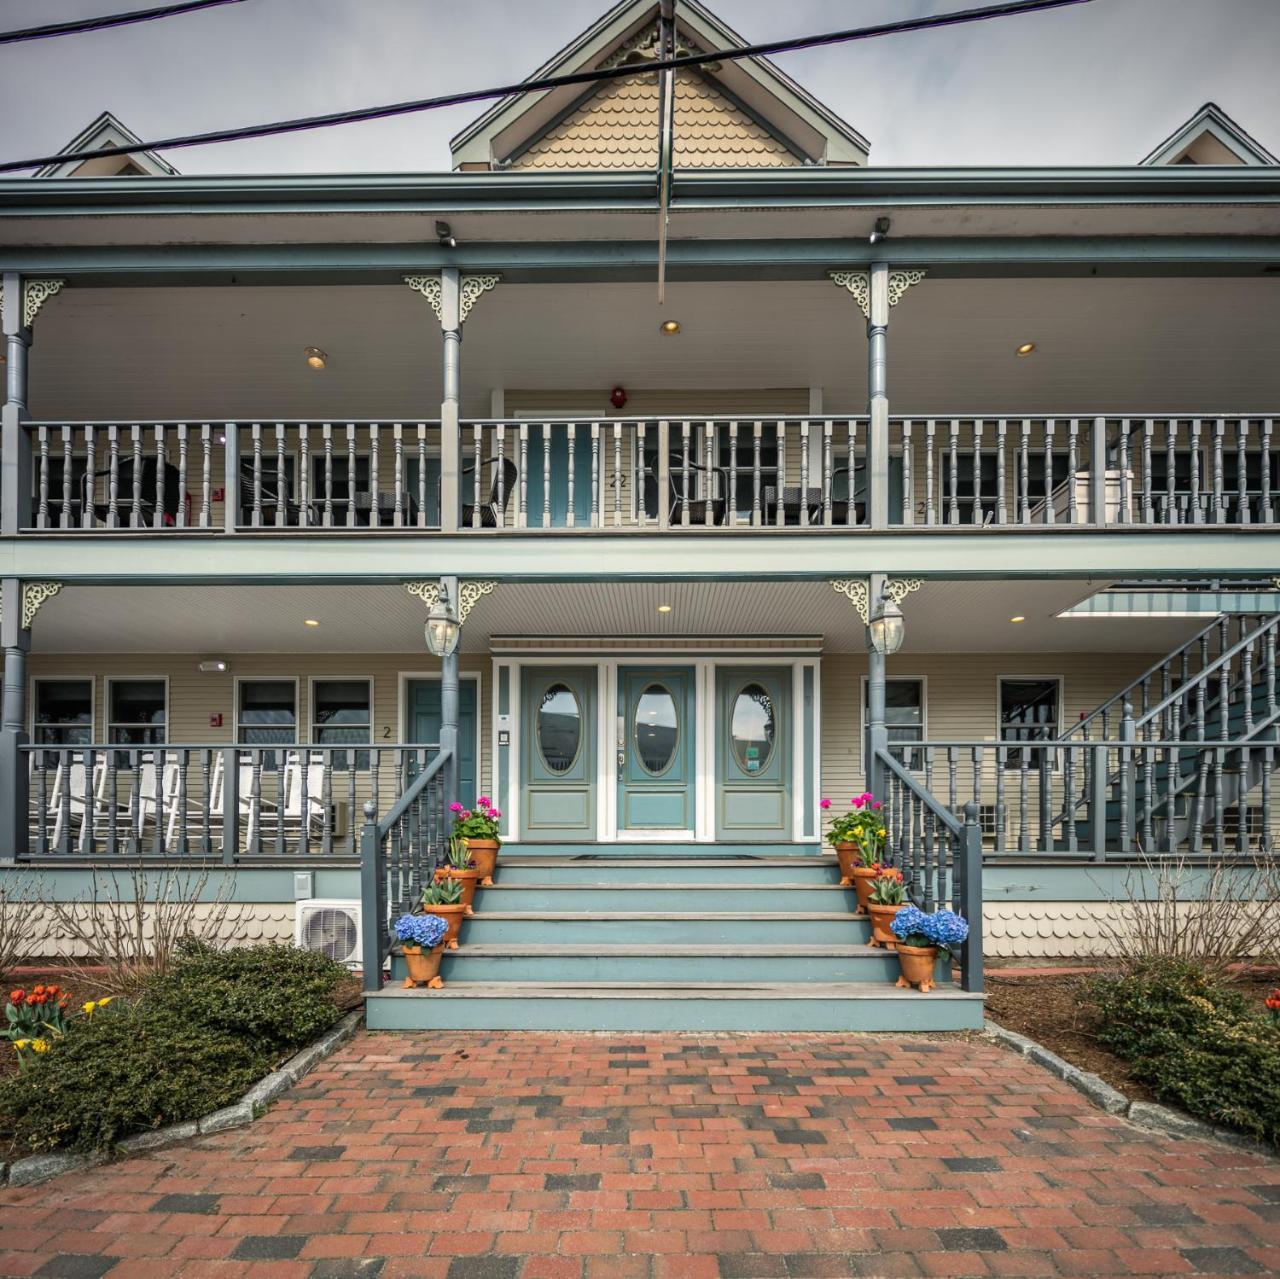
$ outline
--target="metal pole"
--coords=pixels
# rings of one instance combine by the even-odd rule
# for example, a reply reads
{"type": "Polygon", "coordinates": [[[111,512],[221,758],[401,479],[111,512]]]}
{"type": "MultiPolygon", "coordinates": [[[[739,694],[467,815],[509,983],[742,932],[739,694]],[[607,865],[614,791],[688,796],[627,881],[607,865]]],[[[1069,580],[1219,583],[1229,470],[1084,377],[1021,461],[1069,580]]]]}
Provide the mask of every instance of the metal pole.
{"type": "MultiPolygon", "coordinates": [[[[458,747],[459,743],[459,651],[456,647],[453,652],[442,659],[440,748],[448,755],[443,770],[444,799],[446,806],[459,801],[458,747]]],[[[440,579],[441,600],[456,613],[458,606],[458,578],[449,576],[440,579]]]]}
{"type": "MultiPolygon", "coordinates": [[[[871,528],[882,529],[889,527],[889,447],[887,379],[887,331],[889,319],[889,264],[880,262],[871,264],[869,272],[868,360],[868,437],[867,492],[871,528]]],[[[852,458],[850,477],[852,483],[852,458]]]]}
{"type": "Polygon", "coordinates": [[[31,525],[32,466],[30,438],[23,425],[28,416],[27,395],[27,357],[31,339],[31,330],[23,326],[22,280],[17,272],[5,272],[0,283],[3,290],[3,326],[6,361],[6,401],[0,413],[0,531],[10,536],[31,525]]]}
{"type": "MultiPolygon", "coordinates": [[[[868,671],[866,789],[883,801],[885,797],[883,768],[879,761],[877,752],[887,748],[888,740],[885,713],[886,656],[876,651],[872,645],[869,626],[867,630],[868,671]]],[[[870,574],[868,582],[868,618],[874,616],[881,602],[885,581],[885,574],[870,574]]]]}
{"type": "Polygon", "coordinates": [[[457,267],[444,267],[441,272],[441,325],[443,333],[442,364],[440,505],[441,527],[443,531],[457,531],[460,514],[460,350],[462,337],[460,311],[460,273],[457,267]]]}
{"type": "Polygon", "coordinates": [[[366,993],[377,993],[381,987],[383,953],[382,948],[383,931],[389,922],[383,918],[382,895],[379,891],[379,878],[382,872],[379,862],[379,843],[375,808],[370,800],[364,806],[364,821],[361,831],[361,943],[363,978],[363,988],[366,993]]]}
{"type": "Polygon", "coordinates": [[[970,802],[964,809],[965,818],[961,836],[961,873],[963,911],[969,927],[968,937],[961,945],[961,986],[967,992],[979,993],[984,989],[982,927],[983,917],[981,831],[978,806],[970,802]]]}
{"type": "Polygon", "coordinates": [[[19,860],[29,855],[29,805],[27,759],[22,747],[29,743],[26,728],[26,654],[30,647],[30,630],[21,626],[21,582],[7,577],[2,584],[3,597],[0,612],[0,631],[5,657],[2,704],[0,708],[0,862],[19,860]]]}

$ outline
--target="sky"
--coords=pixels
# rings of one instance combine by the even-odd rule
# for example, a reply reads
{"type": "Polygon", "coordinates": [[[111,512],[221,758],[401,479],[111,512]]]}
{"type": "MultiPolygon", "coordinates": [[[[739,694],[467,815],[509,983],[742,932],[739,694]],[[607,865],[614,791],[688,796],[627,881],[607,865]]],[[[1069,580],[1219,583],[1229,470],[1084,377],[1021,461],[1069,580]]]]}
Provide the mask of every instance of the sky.
{"type": "MultiPolygon", "coordinates": [[[[784,55],[778,65],[871,140],[872,165],[1118,165],[1139,160],[1207,100],[1214,100],[1271,151],[1280,154],[1280,80],[1274,64],[1280,45],[1280,0],[1093,0],[1073,8],[784,55]]],[[[16,159],[55,152],[105,108],[145,139],[396,101],[511,82],[524,77],[608,9],[610,0],[246,0],[237,4],[111,31],[0,47],[0,157],[16,159]]],[[[483,106],[444,110],[393,120],[169,153],[167,157],[183,173],[434,171],[450,168],[448,138],[481,112],[483,106]]],[[[968,0],[712,0],[710,7],[745,39],[755,42],[967,7],[968,0]]],[[[0,27],[13,28],[143,7],[150,0],[1,0],[0,27]]]]}

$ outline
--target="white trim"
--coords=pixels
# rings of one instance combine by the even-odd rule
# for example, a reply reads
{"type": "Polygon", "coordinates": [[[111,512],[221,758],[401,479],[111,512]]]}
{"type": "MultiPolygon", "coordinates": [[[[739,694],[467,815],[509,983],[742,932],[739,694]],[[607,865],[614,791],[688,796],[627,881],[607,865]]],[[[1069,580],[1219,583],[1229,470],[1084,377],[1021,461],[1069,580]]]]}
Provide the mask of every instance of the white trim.
{"type": "Polygon", "coordinates": [[[36,725],[35,717],[36,705],[36,685],[42,682],[87,682],[90,687],[90,744],[96,743],[97,707],[97,675],[68,673],[64,674],[48,674],[33,674],[28,677],[27,704],[27,715],[29,740],[34,746],[36,725]]]}
{"type": "Polygon", "coordinates": [[[304,724],[302,703],[300,696],[301,677],[282,675],[266,675],[244,676],[235,675],[233,679],[233,706],[232,745],[239,747],[246,744],[239,742],[240,714],[239,692],[241,684],[271,682],[285,683],[290,682],[294,685],[295,726],[295,739],[297,743],[309,742],[310,725],[304,724]]]}
{"type": "Polygon", "coordinates": [[[109,740],[112,728],[111,703],[111,694],[112,686],[119,683],[140,682],[161,682],[164,687],[164,708],[165,716],[164,725],[165,731],[164,744],[168,744],[171,739],[171,714],[170,679],[169,675],[151,674],[131,674],[104,675],[103,701],[104,719],[109,740]]]}

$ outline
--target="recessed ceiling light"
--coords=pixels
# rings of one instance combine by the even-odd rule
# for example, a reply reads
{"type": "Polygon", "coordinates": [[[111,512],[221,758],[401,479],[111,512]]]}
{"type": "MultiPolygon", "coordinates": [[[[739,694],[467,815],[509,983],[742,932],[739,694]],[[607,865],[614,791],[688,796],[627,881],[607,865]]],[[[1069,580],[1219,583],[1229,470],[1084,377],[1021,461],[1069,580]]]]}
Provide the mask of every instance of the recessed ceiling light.
{"type": "Polygon", "coordinates": [[[315,346],[305,347],[304,354],[307,363],[312,369],[323,370],[326,366],[328,357],[326,352],[315,346]]]}
{"type": "Polygon", "coordinates": [[[657,611],[664,614],[672,612],[673,605],[664,603],[657,606],[657,611]]]}
{"type": "Polygon", "coordinates": [[[1023,623],[1026,619],[1024,615],[1015,615],[1009,619],[1011,623],[1023,623]]]}
{"type": "Polygon", "coordinates": [[[1016,348],[1015,354],[1020,357],[1024,357],[1032,353],[1036,350],[1036,343],[1032,342],[1027,342],[1020,345],[1016,348]]]}
{"type": "Polygon", "coordinates": [[[660,326],[660,333],[669,336],[678,335],[681,331],[681,324],[675,320],[666,320],[660,326]]]}
{"type": "Polygon", "coordinates": [[[304,625],[308,627],[317,627],[321,624],[319,620],[310,618],[304,619],[304,625]]]}

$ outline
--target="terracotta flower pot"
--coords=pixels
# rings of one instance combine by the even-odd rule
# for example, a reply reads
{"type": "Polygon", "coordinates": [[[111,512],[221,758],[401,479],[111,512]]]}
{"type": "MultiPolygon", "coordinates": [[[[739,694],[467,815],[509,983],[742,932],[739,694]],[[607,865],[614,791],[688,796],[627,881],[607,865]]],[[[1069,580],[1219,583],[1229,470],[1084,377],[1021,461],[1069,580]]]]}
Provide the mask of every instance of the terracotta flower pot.
{"type": "Polygon", "coordinates": [[[852,869],[852,882],[856,893],[858,908],[857,914],[864,917],[868,914],[869,900],[872,884],[878,873],[873,867],[858,865],[852,869]]]}
{"type": "Polygon", "coordinates": [[[856,844],[849,842],[844,842],[833,845],[836,854],[841,876],[841,886],[850,886],[853,882],[853,874],[857,861],[858,848],[856,844]]]}
{"type": "Polygon", "coordinates": [[[869,903],[868,908],[871,918],[873,935],[868,945],[874,947],[881,947],[893,950],[897,949],[897,940],[890,927],[892,920],[905,904],[887,905],[869,903]]]}
{"type": "Polygon", "coordinates": [[[924,994],[934,988],[938,948],[932,946],[922,947],[908,946],[900,942],[895,947],[900,962],[901,974],[897,979],[896,986],[902,988],[916,987],[924,994]]]}
{"type": "Polygon", "coordinates": [[[444,946],[442,945],[426,952],[420,946],[404,945],[401,950],[405,956],[408,974],[404,982],[404,988],[409,989],[425,983],[427,987],[437,989],[444,986],[439,974],[444,946]]]}
{"type": "Polygon", "coordinates": [[[492,886],[495,867],[500,845],[499,840],[486,840],[471,838],[465,840],[468,852],[475,863],[480,876],[480,886],[492,886]]]}
{"type": "Polygon", "coordinates": [[[458,937],[462,920],[468,908],[460,904],[453,905],[435,905],[423,907],[423,913],[438,915],[448,924],[443,946],[451,950],[459,948],[458,937]]]}
{"type": "Polygon", "coordinates": [[[461,903],[466,909],[466,914],[470,915],[474,913],[473,903],[476,890],[481,878],[481,872],[478,868],[470,869],[461,869],[449,866],[436,868],[434,877],[437,882],[446,879],[452,879],[460,884],[462,891],[461,903]]]}

